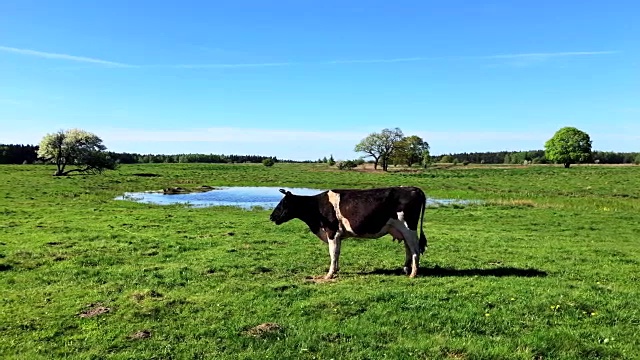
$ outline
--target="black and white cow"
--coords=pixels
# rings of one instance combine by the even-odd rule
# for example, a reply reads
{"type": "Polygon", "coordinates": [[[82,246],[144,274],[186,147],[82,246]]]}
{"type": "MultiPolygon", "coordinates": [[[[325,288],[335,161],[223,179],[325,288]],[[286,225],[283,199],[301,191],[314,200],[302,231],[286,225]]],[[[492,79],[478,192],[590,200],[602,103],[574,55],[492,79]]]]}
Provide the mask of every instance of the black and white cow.
{"type": "Polygon", "coordinates": [[[398,241],[404,240],[405,254],[404,273],[408,274],[411,266],[410,277],[415,277],[418,271],[420,254],[423,254],[427,246],[427,240],[422,229],[423,220],[427,197],[419,187],[394,187],[367,189],[337,189],[324,191],[315,195],[296,195],[282,189],[279,191],[285,195],[270,215],[270,220],[279,225],[296,218],[304,222],[314,234],[328,245],[330,257],[330,268],[324,279],[332,278],[339,269],[339,261],[341,241],[347,238],[361,238],[376,239],[388,234],[398,241]],[[416,234],[420,222],[420,237],[416,234]]]}

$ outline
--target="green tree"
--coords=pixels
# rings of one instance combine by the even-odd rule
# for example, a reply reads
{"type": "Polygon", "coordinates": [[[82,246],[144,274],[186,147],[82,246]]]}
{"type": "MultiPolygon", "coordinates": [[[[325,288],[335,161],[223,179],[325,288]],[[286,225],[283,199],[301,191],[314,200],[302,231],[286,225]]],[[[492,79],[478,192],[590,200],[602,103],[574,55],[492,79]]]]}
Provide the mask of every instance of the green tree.
{"type": "Polygon", "coordinates": [[[429,150],[429,144],[420,137],[415,135],[405,137],[398,142],[392,156],[394,163],[400,164],[404,163],[410,168],[413,164],[422,162],[424,152],[429,150]]]}
{"type": "Polygon", "coordinates": [[[327,162],[329,166],[331,166],[335,165],[336,162],[335,161],[331,153],[329,160],[328,158],[327,162]]]}
{"type": "Polygon", "coordinates": [[[504,159],[504,164],[510,164],[511,162],[511,155],[509,154],[505,154],[504,159]]]}
{"type": "Polygon", "coordinates": [[[454,159],[453,156],[449,155],[445,155],[441,157],[440,162],[441,163],[452,163],[454,159]]]}
{"type": "Polygon", "coordinates": [[[431,158],[429,149],[428,148],[424,150],[422,154],[421,165],[426,169],[432,162],[432,158],[431,158]]]}
{"type": "Polygon", "coordinates": [[[374,161],[374,169],[377,169],[379,161],[383,155],[382,140],[381,142],[380,134],[376,133],[371,133],[357,144],[354,149],[357,152],[362,152],[366,154],[366,157],[372,157],[374,161]]]}
{"type": "Polygon", "coordinates": [[[48,162],[56,164],[57,169],[53,176],[67,175],[72,172],[91,173],[100,173],[107,169],[113,170],[117,167],[117,163],[105,152],[106,146],[102,144],[102,139],[95,134],[79,129],[71,129],[65,131],[61,130],[55,133],[47,134],[44,136],[39,145],[38,156],[48,162]],[[69,171],[66,166],[77,166],[69,171]]]}
{"type": "Polygon", "coordinates": [[[563,163],[565,168],[569,168],[572,163],[579,163],[584,162],[590,159],[592,142],[588,134],[574,127],[563,127],[554,134],[554,136],[545,143],[545,155],[547,159],[556,163],[563,163]]]}
{"type": "Polygon", "coordinates": [[[402,140],[404,136],[402,132],[398,127],[394,129],[384,129],[379,133],[371,133],[355,146],[355,151],[367,154],[367,157],[373,157],[374,161],[374,169],[377,169],[378,164],[381,160],[382,162],[383,171],[387,171],[390,158],[397,146],[398,142],[402,140]]]}
{"type": "Polygon", "coordinates": [[[270,158],[265,158],[264,160],[263,158],[262,164],[267,167],[270,167],[274,165],[275,163],[274,159],[270,158]]]}

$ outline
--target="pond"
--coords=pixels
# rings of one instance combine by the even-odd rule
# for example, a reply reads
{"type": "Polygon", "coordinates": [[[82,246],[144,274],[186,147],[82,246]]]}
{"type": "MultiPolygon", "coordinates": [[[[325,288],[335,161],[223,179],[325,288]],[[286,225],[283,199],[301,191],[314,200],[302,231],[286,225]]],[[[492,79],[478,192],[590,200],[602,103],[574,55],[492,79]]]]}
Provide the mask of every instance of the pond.
{"type": "MultiPolygon", "coordinates": [[[[302,188],[270,187],[214,187],[194,192],[187,192],[181,189],[173,190],[138,192],[129,192],[115,198],[117,200],[126,200],[159,205],[180,204],[195,207],[226,206],[233,206],[248,209],[256,207],[267,209],[273,209],[284,196],[278,190],[282,188],[288,190],[297,195],[315,195],[325,190],[320,189],[302,188]]],[[[462,204],[471,202],[469,201],[452,199],[439,199],[427,198],[427,205],[443,205],[457,203],[462,204]]]]}

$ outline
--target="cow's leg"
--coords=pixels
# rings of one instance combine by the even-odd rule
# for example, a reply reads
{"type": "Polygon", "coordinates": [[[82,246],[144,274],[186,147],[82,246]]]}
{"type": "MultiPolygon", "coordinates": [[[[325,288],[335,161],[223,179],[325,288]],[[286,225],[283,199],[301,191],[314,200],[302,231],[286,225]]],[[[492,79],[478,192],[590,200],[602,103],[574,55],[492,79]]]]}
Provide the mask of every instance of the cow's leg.
{"type": "Polygon", "coordinates": [[[420,219],[419,215],[420,215],[419,207],[415,211],[411,210],[412,211],[403,212],[404,227],[406,232],[410,234],[409,238],[412,240],[406,242],[411,251],[410,262],[412,267],[411,276],[412,277],[416,276],[418,271],[420,258],[420,240],[418,231],[418,227],[420,219]]]}
{"type": "Polygon", "coordinates": [[[410,230],[402,221],[394,221],[391,226],[394,228],[389,230],[393,233],[399,233],[401,234],[405,244],[405,261],[404,268],[405,274],[408,273],[408,267],[411,266],[410,277],[414,277],[417,275],[419,264],[419,245],[416,231],[410,230]]]}
{"type": "Polygon", "coordinates": [[[409,236],[409,241],[405,240],[407,243],[411,251],[411,269],[410,278],[417,276],[419,265],[420,256],[419,249],[418,239],[413,236],[409,236]]]}
{"type": "MultiPolygon", "coordinates": [[[[405,260],[403,268],[403,273],[408,276],[410,272],[410,268],[412,261],[412,252],[409,243],[406,239],[406,232],[402,232],[403,236],[405,239],[404,243],[405,253],[405,260]]],[[[409,227],[405,219],[405,215],[403,211],[397,213],[399,223],[400,221],[408,229],[409,227]]],[[[397,230],[401,231],[400,229],[397,230]]]]}
{"type": "Polygon", "coordinates": [[[404,240],[405,256],[405,260],[403,268],[403,272],[405,275],[409,275],[411,263],[412,255],[411,250],[407,242],[405,241],[404,240]]]}
{"type": "Polygon", "coordinates": [[[337,233],[334,238],[328,240],[330,260],[330,267],[328,272],[324,278],[327,279],[331,279],[339,269],[339,259],[341,243],[340,235],[341,234],[337,233]]]}
{"type": "Polygon", "coordinates": [[[413,231],[406,226],[404,221],[398,220],[390,220],[388,223],[388,232],[395,238],[400,238],[404,240],[405,250],[405,261],[403,269],[404,273],[409,275],[409,265],[411,268],[410,277],[414,277],[417,275],[419,263],[419,248],[418,239],[415,231],[413,231]]]}

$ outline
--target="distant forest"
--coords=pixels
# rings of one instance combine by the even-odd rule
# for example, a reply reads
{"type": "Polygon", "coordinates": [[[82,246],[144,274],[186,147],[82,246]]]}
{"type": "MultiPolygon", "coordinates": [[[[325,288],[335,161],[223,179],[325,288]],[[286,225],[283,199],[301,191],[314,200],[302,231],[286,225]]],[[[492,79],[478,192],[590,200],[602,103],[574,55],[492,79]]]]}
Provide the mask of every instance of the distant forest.
{"type": "MultiPolygon", "coordinates": [[[[515,151],[485,152],[463,153],[448,154],[432,157],[433,162],[453,163],[452,162],[484,164],[524,164],[525,162],[533,164],[545,164],[550,162],[545,157],[545,150],[531,150],[529,151],[515,151]]],[[[610,164],[627,164],[640,162],[640,152],[616,152],[592,151],[591,163],[610,164]]]]}
{"type": "MultiPolygon", "coordinates": [[[[274,157],[254,155],[235,155],[213,154],[177,154],[173,155],[151,154],[123,153],[105,151],[108,155],[119,163],[124,164],[147,163],[260,163],[265,159],[270,158],[277,162],[294,162],[289,160],[278,159],[274,157]]],[[[37,152],[39,147],[36,145],[10,145],[0,144],[0,164],[27,164],[40,163],[42,159],[38,159],[37,152]]]]}
{"type": "MultiPolygon", "coordinates": [[[[180,154],[172,155],[128,153],[106,152],[111,157],[122,164],[149,163],[260,163],[265,159],[272,159],[277,162],[293,163],[294,162],[306,163],[327,162],[326,158],[317,160],[297,161],[278,159],[274,157],[255,155],[194,154],[180,154]]],[[[544,150],[532,150],[530,151],[512,151],[463,153],[445,154],[431,157],[433,162],[491,164],[521,164],[525,163],[540,164],[548,163],[544,155],[544,150]]],[[[34,145],[0,144],[0,164],[32,164],[41,162],[37,156],[38,145],[34,145]]],[[[591,162],[603,164],[627,164],[640,162],[640,152],[613,152],[593,151],[591,162]]]]}

